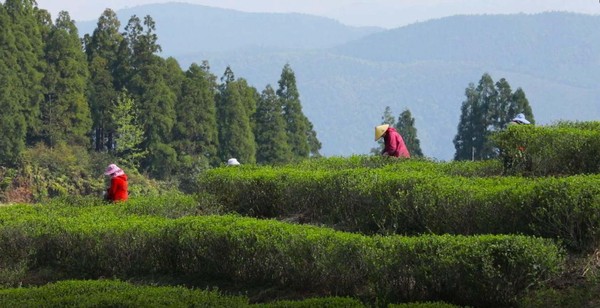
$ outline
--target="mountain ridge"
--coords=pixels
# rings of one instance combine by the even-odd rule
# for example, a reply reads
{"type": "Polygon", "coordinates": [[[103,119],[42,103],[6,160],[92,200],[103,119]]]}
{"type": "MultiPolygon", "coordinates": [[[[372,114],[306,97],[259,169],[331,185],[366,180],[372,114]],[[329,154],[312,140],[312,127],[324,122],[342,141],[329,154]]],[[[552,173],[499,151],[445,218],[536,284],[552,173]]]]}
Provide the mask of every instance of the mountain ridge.
{"type": "MultiPolygon", "coordinates": [[[[304,112],[313,123],[319,139],[323,143],[322,154],[329,156],[347,156],[353,154],[366,154],[376,145],[372,139],[372,128],[379,123],[385,107],[390,106],[396,118],[406,107],[412,111],[424,155],[442,160],[452,159],[454,151],[452,140],[456,133],[465,89],[472,83],[477,84],[483,73],[489,73],[495,81],[505,77],[513,90],[522,88],[530,101],[537,124],[547,124],[559,120],[591,120],[600,118],[600,89],[594,84],[600,77],[600,55],[594,51],[600,50],[600,34],[593,31],[600,28],[600,16],[559,12],[534,14],[460,15],[440,18],[342,40],[333,46],[309,48],[290,47],[283,44],[276,46],[245,45],[230,49],[189,51],[175,56],[184,70],[193,62],[208,61],[214,74],[220,77],[226,66],[230,66],[236,75],[247,80],[260,91],[268,84],[276,84],[283,66],[289,63],[295,72],[304,112]]],[[[159,44],[166,45],[159,32],[159,44]]],[[[198,29],[195,34],[201,36],[204,29],[198,29]]],[[[157,20],[157,30],[162,26],[157,20]]]]}

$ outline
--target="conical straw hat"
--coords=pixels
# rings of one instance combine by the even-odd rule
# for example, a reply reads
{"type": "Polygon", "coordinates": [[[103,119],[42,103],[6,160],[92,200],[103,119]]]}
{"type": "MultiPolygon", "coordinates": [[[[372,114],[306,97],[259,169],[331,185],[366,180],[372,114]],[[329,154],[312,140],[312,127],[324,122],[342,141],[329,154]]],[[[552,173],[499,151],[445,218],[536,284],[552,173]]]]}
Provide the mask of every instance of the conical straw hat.
{"type": "Polygon", "coordinates": [[[383,125],[380,125],[375,127],[375,141],[376,141],[381,138],[386,131],[389,127],[388,123],[383,125]]]}

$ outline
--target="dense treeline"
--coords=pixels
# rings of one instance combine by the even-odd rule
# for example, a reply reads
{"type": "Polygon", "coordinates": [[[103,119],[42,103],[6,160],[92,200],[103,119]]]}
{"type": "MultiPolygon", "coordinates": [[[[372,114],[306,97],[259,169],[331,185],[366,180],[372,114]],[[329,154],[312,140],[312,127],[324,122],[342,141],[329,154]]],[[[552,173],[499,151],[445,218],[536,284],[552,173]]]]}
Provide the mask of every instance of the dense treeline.
{"type": "Polygon", "coordinates": [[[81,39],[74,22],[64,10],[55,20],[32,0],[6,0],[0,7],[0,86],[1,130],[3,135],[0,139],[0,166],[20,166],[27,149],[42,144],[51,149],[61,145],[80,147],[118,159],[120,163],[162,179],[170,178],[177,172],[200,169],[218,165],[232,156],[244,163],[265,163],[286,162],[318,155],[321,147],[311,123],[303,113],[293,70],[288,64],[283,67],[277,90],[267,85],[262,94],[244,79],[235,76],[232,69],[228,67],[220,79],[211,73],[208,62],[194,63],[185,72],[173,58],[164,59],[157,55],[161,50],[156,33],[156,25],[151,16],[131,16],[121,33],[121,23],[113,10],[107,8],[100,17],[93,33],[81,39]]]}

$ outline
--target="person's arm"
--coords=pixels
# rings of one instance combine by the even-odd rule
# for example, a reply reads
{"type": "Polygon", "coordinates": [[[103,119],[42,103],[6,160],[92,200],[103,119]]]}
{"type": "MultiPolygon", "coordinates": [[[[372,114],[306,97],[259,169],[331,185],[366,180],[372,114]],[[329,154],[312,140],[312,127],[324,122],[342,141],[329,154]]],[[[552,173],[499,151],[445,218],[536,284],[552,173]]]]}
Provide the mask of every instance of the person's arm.
{"type": "Polygon", "coordinates": [[[391,156],[395,156],[394,154],[396,153],[398,146],[398,141],[395,135],[389,135],[387,139],[386,138],[385,149],[386,154],[391,156]]]}
{"type": "Polygon", "coordinates": [[[117,178],[111,178],[111,181],[110,186],[107,190],[107,200],[112,201],[113,201],[117,190],[116,179],[117,178]]]}

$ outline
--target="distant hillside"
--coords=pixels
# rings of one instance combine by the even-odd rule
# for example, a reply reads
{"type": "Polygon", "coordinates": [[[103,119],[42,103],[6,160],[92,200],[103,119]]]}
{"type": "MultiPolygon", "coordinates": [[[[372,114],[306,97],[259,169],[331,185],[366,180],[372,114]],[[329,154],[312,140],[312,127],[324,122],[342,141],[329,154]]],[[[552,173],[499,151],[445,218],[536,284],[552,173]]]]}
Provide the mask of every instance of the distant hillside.
{"type": "MultiPolygon", "coordinates": [[[[123,28],[133,14],[141,18],[149,14],[156,23],[156,29],[159,39],[159,43],[163,49],[163,55],[170,56],[177,56],[201,51],[218,52],[243,48],[276,49],[309,49],[328,48],[383,30],[375,27],[349,27],[331,19],[302,14],[264,13],[247,13],[233,10],[216,8],[198,5],[178,3],[144,5],[116,11],[118,17],[123,28]]],[[[77,21],[80,34],[92,33],[96,26],[97,20],[91,21],[77,21]]]]}
{"type": "Polygon", "coordinates": [[[559,80],[579,85],[584,84],[593,85],[600,76],[600,71],[586,69],[591,64],[600,64],[600,18],[596,16],[562,13],[545,13],[533,15],[503,15],[457,16],[433,20],[379,33],[336,47],[335,50],[338,54],[376,61],[387,61],[403,63],[412,63],[422,61],[439,61],[467,63],[488,66],[492,68],[512,70],[559,80]]]}
{"type": "Polygon", "coordinates": [[[132,14],[142,15],[149,14],[155,18],[160,42],[164,49],[163,56],[174,54],[184,70],[193,62],[209,61],[213,73],[220,77],[228,64],[237,76],[245,78],[261,92],[268,83],[276,87],[283,66],[288,62],[295,71],[304,111],[314,125],[325,156],[364,154],[377,144],[373,140],[373,127],[378,123],[386,106],[390,106],[396,117],[407,107],[412,112],[425,155],[444,160],[451,159],[454,153],[452,140],[455,136],[465,89],[471,83],[477,83],[483,74],[489,72],[495,81],[505,77],[515,91],[520,86],[527,95],[538,123],[545,124],[561,119],[576,120],[600,119],[600,88],[597,84],[600,77],[600,17],[567,13],[548,13],[533,15],[503,15],[457,16],[422,22],[400,28],[364,35],[373,29],[349,28],[327,19],[295,14],[256,14],[177,4],[147,6],[116,12],[124,24],[132,14]],[[337,37],[338,46],[333,46],[335,39],[327,40],[336,31],[327,29],[341,29],[345,34],[337,37]],[[269,27],[263,19],[271,17],[281,22],[269,27]],[[186,13],[170,8],[171,6],[185,8],[186,13]],[[188,26],[193,22],[204,23],[204,26],[188,26]],[[191,11],[197,9],[213,19],[191,11]],[[237,35],[237,39],[222,39],[229,36],[237,35]],[[304,21],[295,23],[296,17],[304,21]]]}

